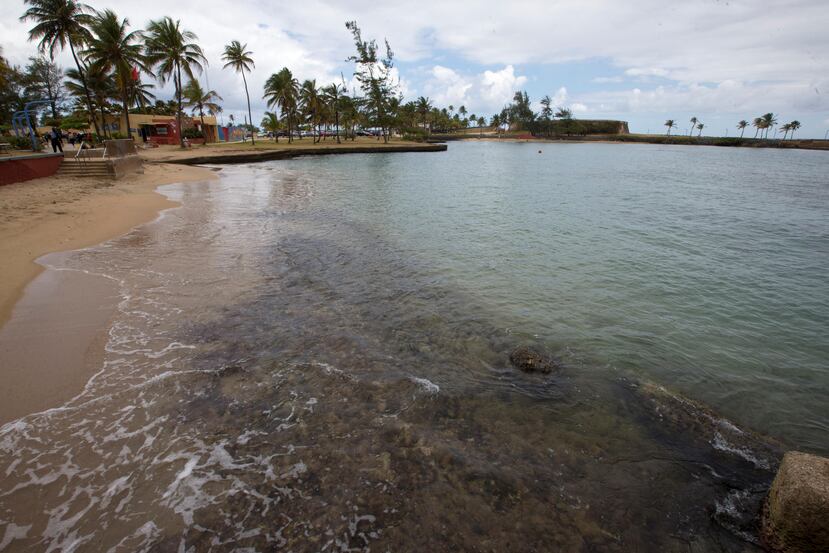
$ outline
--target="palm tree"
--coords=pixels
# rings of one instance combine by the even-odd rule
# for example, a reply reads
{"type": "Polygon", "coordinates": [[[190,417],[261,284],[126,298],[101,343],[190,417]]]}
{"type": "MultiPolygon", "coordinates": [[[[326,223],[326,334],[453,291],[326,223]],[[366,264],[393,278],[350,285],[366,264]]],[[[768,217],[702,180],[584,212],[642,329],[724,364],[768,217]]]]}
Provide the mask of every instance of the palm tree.
{"type": "Polygon", "coordinates": [[[284,68],[277,73],[272,74],[266,82],[264,90],[264,98],[268,100],[268,107],[273,108],[279,107],[283,114],[287,118],[288,134],[289,144],[293,140],[293,121],[296,114],[299,90],[299,84],[288,68],[284,68]]]}
{"type": "Polygon", "coordinates": [[[314,143],[319,142],[320,138],[319,127],[321,119],[322,101],[317,88],[315,80],[306,80],[301,84],[299,95],[302,110],[307,117],[311,125],[314,143]]]}
{"type": "Polygon", "coordinates": [[[504,122],[502,119],[500,114],[493,115],[491,120],[491,124],[497,131],[497,135],[500,140],[501,133],[501,127],[504,122]]]}
{"type": "Polygon", "coordinates": [[[738,121],[737,128],[742,131],[740,137],[742,140],[744,132],[745,128],[750,124],[745,120],[738,121]]]}
{"type": "Polygon", "coordinates": [[[690,137],[697,124],[699,121],[697,117],[693,115],[690,119],[691,125],[689,133],[689,137],[690,137]]]}
{"type": "Polygon", "coordinates": [[[776,115],[770,112],[763,115],[762,118],[764,125],[765,130],[766,128],[766,138],[768,138],[768,134],[770,129],[777,123],[776,115]]]}
{"type": "Polygon", "coordinates": [[[791,122],[790,121],[789,126],[792,134],[791,135],[790,139],[793,139],[794,132],[803,126],[801,124],[798,120],[795,120],[791,122]]]}
{"type": "Polygon", "coordinates": [[[788,133],[791,129],[791,125],[788,123],[781,125],[778,131],[783,130],[784,132],[783,140],[785,140],[788,133]]]}
{"type": "Polygon", "coordinates": [[[276,142],[278,143],[278,133],[280,126],[280,122],[276,114],[277,113],[266,111],[262,120],[260,124],[265,131],[273,133],[276,142]]]}
{"type": "Polygon", "coordinates": [[[104,71],[113,72],[119,89],[126,122],[126,134],[128,138],[132,138],[129,117],[130,91],[134,84],[133,71],[139,68],[149,73],[149,69],[145,66],[139,42],[143,34],[139,31],[127,32],[128,19],[119,20],[118,16],[111,10],[107,9],[102,12],[96,13],[91,25],[93,36],[83,54],[92,64],[100,65],[104,71]]]}
{"type": "Polygon", "coordinates": [[[154,85],[148,83],[144,83],[139,79],[133,83],[133,85],[130,89],[130,104],[136,108],[142,110],[146,110],[148,106],[150,106],[156,97],[151,91],[154,87],[154,85]]]}
{"type": "Polygon", "coordinates": [[[758,134],[764,128],[764,122],[762,118],[758,117],[753,119],[752,126],[756,127],[755,135],[755,139],[757,138],[758,134]]]}
{"type": "Polygon", "coordinates": [[[702,122],[698,123],[696,127],[699,131],[699,132],[698,136],[701,137],[702,130],[703,130],[705,126],[702,122]]]}
{"type": "Polygon", "coordinates": [[[677,126],[676,122],[672,119],[667,119],[664,124],[667,128],[667,136],[670,136],[670,133],[672,128],[676,128],[677,126]]]}
{"type": "Polygon", "coordinates": [[[477,119],[477,123],[479,128],[479,138],[482,138],[482,131],[484,126],[486,122],[484,117],[480,115],[477,119]]]}
{"type": "MultiPolygon", "coordinates": [[[[77,76],[83,91],[89,113],[94,114],[92,98],[86,80],[84,68],[76,53],[76,46],[80,47],[85,44],[90,37],[88,26],[92,23],[91,8],[75,0],[24,0],[30,6],[20,18],[21,21],[31,20],[37,23],[29,32],[29,41],[39,40],[39,49],[43,52],[48,51],[51,59],[55,58],[56,49],[64,49],[68,44],[77,68],[77,76]]],[[[100,134],[100,130],[97,124],[96,118],[92,114],[92,119],[96,134],[100,134]]]]}
{"type": "MultiPolygon", "coordinates": [[[[75,69],[66,70],[66,77],[65,86],[70,93],[80,98],[85,97],[88,93],[94,100],[93,105],[97,106],[100,113],[104,136],[107,134],[106,125],[106,107],[110,98],[116,97],[118,92],[116,84],[111,73],[105,72],[99,64],[88,67],[83,80],[80,72],[75,69]]],[[[94,108],[89,114],[96,130],[98,130],[97,119],[94,108]]]]}
{"type": "MultiPolygon", "coordinates": [[[[251,57],[252,52],[246,50],[247,44],[242,45],[239,41],[235,40],[225,47],[222,59],[226,62],[223,68],[233,67],[234,70],[242,75],[246,94],[249,119],[252,123],[252,118],[248,88],[246,81],[245,72],[250,72],[255,65],[251,57]]],[[[255,145],[255,140],[252,135],[252,145],[255,145]]]]}
{"type": "Polygon", "coordinates": [[[420,115],[421,119],[421,124],[427,131],[429,134],[431,131],[431,127],[428,123],[428,117],[433,107],[431,100],[427,97],[420,96],[416,102],[416,112],[420,115]]]}
{"type": "Polygon", "coordinates": [[[341,143],[339,131],[339,117],[341,109],[342,97],[345,92],[345,85],[340,86],[336,83],[332,83],[332,84],[322,89],[322,99],[328,106],[330,110],[334,115],[336,138],[338,144],[341,143]]]}
{"type": "Polygon", "coordinates": [[[166,16],[159,20],[150,21],[147,28],[145,47],[146,59],[150,65],[157,67],[159,81],[163,84],[172,78],[174,83],[178,105],[177,115],[177,126],[181,147],[184,148],[184,141],[181,118],[182,110],[182,71],[192,80],[195,80],[194,70],[201,72],[203,64],[208,64],[201,48],[195,43],[197,35],[189,31],[181,31],[179,20],[173,21],[170,17],[166,16]]]}
{"type": "Polygon", "coordinates": [[[204,110],[207,109],[208,113],[215,116],[222,108],[215,102],[224,100],[214,90],[206,91],[202,88],[198,80],[192,78],[182,91],[185,101],[184,105],[191,108],[193,114],[198,113],[200,117],[202,133],[207,144],[208,137],[205,131],[206,127],[204,121],[204,110]]]}

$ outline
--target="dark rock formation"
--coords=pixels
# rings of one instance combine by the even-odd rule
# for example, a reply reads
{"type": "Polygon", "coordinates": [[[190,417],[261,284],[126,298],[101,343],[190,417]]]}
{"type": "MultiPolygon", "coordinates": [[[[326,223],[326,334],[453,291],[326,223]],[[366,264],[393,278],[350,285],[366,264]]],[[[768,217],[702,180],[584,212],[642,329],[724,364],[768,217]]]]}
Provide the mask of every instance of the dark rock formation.
{"type": "Polygon", "coordinates": [[[788,452],[784,457],[771,488],[764,510],[763,525],[763,537],[765,542],[772,550],[786,553],[829,552],[829,458],[797,452],[788,452]]]}
{"type": "Polygon", "coordinates": [[[534,372],[549,373],[553,370],[559,368],[559,364],[550,356],[533,348],[526,346],[520,346],[511,352],[510,357],[510,361],[513,366],[525,372],[534,372]]]}

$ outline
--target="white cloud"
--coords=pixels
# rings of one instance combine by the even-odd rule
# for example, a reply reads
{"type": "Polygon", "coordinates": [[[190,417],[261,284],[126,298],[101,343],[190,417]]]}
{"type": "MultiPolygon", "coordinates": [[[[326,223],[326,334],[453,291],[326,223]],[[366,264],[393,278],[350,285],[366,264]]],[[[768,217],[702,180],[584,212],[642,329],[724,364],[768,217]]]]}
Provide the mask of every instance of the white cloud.
{"type": "Polygon", "coordinates": [[[506,103],[510,101],[515,91],[519,90],[527,81],[527,76],[516,76],[513,65],[508,65],[499,71],[485,70],[480,79],[480,96],[484,107],[488,108],[492,111],[498,109],[506,103]]]}
{"type": "Polygon", "coordinates": [[[597,84],[618,83],[623,82],[623,77],[619,76],[614,76],[612,77],[595,77],[590,81],[597,84]]]}
{"type": "Polygon", "coordinates": [[[633,77],[650,77],[654,76],[661,77],[667,77],[669,73],[668,71],[662,68],[658,67],[636,67],[625,70],[625,75],[633,77]]]}
{"type": "MultiPolygon", "coordinates": [[[[816,114],[811,120],[822,121],[828,108],[823,97],[829,89],[829,35],[824,28],[829,16],[829,4],[824,0],[666,2],[662,0],[593,0],[524,1],[518,5],[507,2],[482,4],[468,0],[421,0],[415,10],[399,2],[376,3],[365,0],[310,0],[282,3],[275,10],[256,0],[86,0],[98,8],[112,8],[138,26],[163,15],[181,18],[183,26],[197,33],[210,61],[209,85],[225,97],[225,110],[241,115],[245,108],[241,77],[221,68],[220,56],[223,45],[235,37],[248,44],[257,63],[249,81],[256,120],[263,109],[261,89],[268,75],[287,65],[299,79],[316,78],[320,83],[339,79],[341,70],[349,80],[352,72],[344,60],[353,50],[353,42],[343,23],[357,18],[365,37],[389,38],[398,60],[446,70],[428,71],[414,78],[404,74],[403,87],[410,92],[432,90],[433,97],[451,99],[477,111],[500,109],[516,89],[529,85],[527,63],[555,70],[555,63],[597,60],[618,68],[618,76],[596,76],[594,85],[623,82],[623,76],[638,80],[641,89],[580,93],[567,100],[595,111],[634,113],[679,109],[725,111],[761,109],[816,114]],[[469,70],[468,61],[482,68],[481,72],[469,70]],[[645,86],[655,77],[662,86],[645,86]]],[[[30,24],[16,20],[24,10],[23,0],[4,0],[0,16],[0,44],[13,63],[23,64],[34,48],[25,38],[30,24]]],[[[59,58],[64,67],[72,64],[67,52],[59,58]]]]}
{"type": "Polygon", "coordinates": [[[432,67],[431,78],[427,83],[424,89],[424,93],[431,98],[436,105],[443,106],[451,105],[458,106],[469,103],[468,91],[474,86],[472,80],[464,77],[452,69],[438,65],[432,67]]]}

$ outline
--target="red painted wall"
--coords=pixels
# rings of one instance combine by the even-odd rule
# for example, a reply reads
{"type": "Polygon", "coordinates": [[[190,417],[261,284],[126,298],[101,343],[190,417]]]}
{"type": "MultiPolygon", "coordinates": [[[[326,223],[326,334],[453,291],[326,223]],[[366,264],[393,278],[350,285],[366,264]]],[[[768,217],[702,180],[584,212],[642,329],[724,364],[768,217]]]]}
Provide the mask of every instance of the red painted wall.
{"type": "Polygon", "coordinates": [[[43,157],[36,157],[4,158],[0,157],[0,185],[5,185],[48,176],[55,174],[59,168],[63,160],[63,154],[51,154],[43,157]]]}

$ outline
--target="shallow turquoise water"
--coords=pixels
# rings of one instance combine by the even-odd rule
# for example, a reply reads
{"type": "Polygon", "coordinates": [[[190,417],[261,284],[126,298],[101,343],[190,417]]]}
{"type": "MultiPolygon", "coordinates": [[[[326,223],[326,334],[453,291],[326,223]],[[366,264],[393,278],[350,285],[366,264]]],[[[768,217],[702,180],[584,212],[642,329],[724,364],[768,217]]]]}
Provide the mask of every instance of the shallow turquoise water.
{"type": "Polygon", "coordinates": [[[568,350],[588,364],[630,369],[706,403],[749,427],[775,435],[791,446],[829,453],[829,157],[823,152],[610,144],[451,143],[447,153],[437,155],[349,156],[296,160],[289,166],[315,175],[314,205],[339,207],[336,217],[359,220],[396,247],[435,268],[437,279],[459,287],[491,311],[496,324],[522,335],[535,336],[557,351],[568,350]]]}
{"type": "Polygon", "coordinates": [[[72,550],[442,551],[759,552],[759,512],[783,451],[791,447],[829,454],[828,346],[829,156],[819,152],[580,144],[534,144],[452,143],[446,153],[331,156],[221,167],[218,180],[161,187],[181,207],[106,244],[43,259],[53,269],[99,275],[117,283],[120,298],[99,370],[81,393],[63,406],[0,426],[0,547],[15,551],[72,550]],[[562,364],[550,374],[526,374],[509,365],[510,351],[524,343],[548,349],[562,364]]]}

